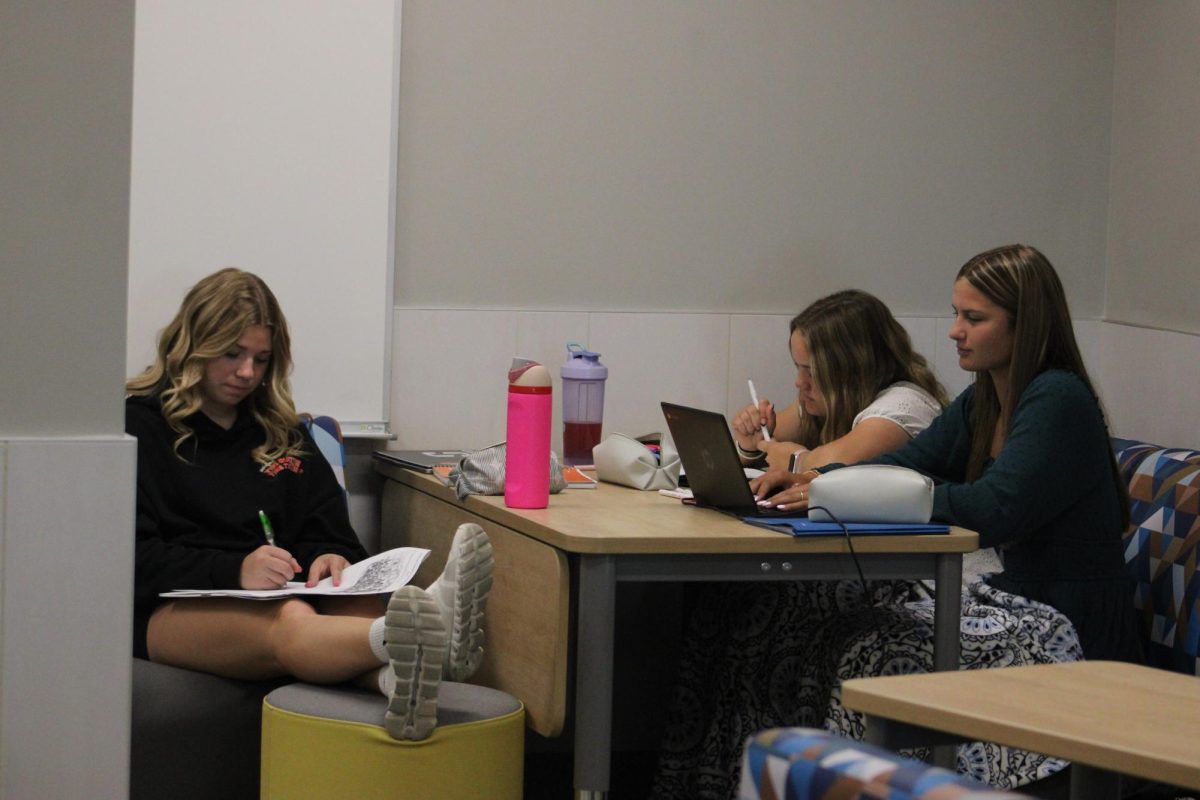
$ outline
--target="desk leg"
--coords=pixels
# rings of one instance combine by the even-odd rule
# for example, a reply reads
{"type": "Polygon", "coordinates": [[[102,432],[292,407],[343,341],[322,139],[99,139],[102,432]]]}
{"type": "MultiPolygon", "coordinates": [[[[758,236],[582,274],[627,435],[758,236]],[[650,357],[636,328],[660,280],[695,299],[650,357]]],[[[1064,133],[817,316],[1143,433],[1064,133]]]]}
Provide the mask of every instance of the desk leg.
{"type": "Polygon", "coordinates": [[[935,567],[936,587],[934,647],[934,671],[958,671],[960,664],[960,637],[962,558],[961,554],[938,554],[935,567]]]}
{"type": "MultiPolygon", "coordinates": [[[[934,671],[957,671],[960,667],[960,638],[962,559],[961,554],[942,554],[937,556],[935,569],[936,583],[934,653],[934,671]]],[[[935,765],[952,771],[956,769],[956,747],[943,745],[933,749],[932,761],[935,765]]]]}
{"type": "Polygon", "coordinates": [[[608,792],[611,764],[612,699],[616,569],[615,560],[610,556],[580,555],[579,562],[576,656],[574,785],[577,800],[604,800],[608,792]]]}

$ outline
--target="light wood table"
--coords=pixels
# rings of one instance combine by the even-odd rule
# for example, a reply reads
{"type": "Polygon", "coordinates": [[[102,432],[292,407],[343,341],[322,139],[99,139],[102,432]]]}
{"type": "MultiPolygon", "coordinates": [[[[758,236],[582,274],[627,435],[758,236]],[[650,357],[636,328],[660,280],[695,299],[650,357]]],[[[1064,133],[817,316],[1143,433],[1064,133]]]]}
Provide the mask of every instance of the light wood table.
{"type": "Polygon", "coordinates": [[[1188,675],[1118,662],[1086,661],[1072,663],[971,670],[949,673],[853,679],[842,684],[843,705],[867,714],[867,740],[890,749],[956,741],[987,741],[1072,760],[1071,798],[1092,800],[1119,796],[1119,773],[1200,790],[1200,679],[1188,675]]]}
{"type": "MultiPolygon", "coordinates": [[[[495,582],[488,603],[487,648],[477,681],[511,693],[525,702],[530,728],[548,737],[561,734],[567,711],[567,657],[574,647],[574,782],[577,798],[604,798],[609,784],[616,583],[620,581],[800,580],[857,578],[857,572],[843,537],[796,538],[745,524],[735,517],[683,504],[673,498],[602,483],[595,490],[569,490],[552,496],[547,509],[519,510],[506,508],[501,497],[470,496],[461,501],[435,478],[376,459],[374,468],[385,477],[381,526],[381,546],[422,546],[435,551],[417,582],[435,578],[454,530],[462,522],[475,521],[488,532],[496,554],[495,582]]],[[[938,669],[958,669],[961,555],[977,548],[977,534],[956,528],[947,535],[855,537],[854,548],[868,579],[931,579],[957,590],[939,593],[935,613],[935,664],[938,669]]]]}

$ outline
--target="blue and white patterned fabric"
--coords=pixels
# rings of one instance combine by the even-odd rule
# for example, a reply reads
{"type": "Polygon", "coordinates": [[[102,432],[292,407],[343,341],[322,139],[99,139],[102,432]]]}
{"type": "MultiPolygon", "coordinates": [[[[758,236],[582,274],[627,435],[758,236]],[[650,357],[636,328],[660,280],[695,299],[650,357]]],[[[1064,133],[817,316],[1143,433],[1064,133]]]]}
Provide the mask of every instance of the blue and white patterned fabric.
{"type": "Polygon", "coordinates": [[[1025,796],[992,790],[986,785],[946,770],[909,759],[876,747],[811,728],[784,728],[765,731],[750,738],[745,746],[738,800],[916,800],[993,800],[1025,796]]]}
{"type": "Polygon", "coordinates": [[[346,485],[344,472],[346,460],[342,434],[337,420],[329,416],[303,417],[306,425],[321,453],[331,466],[338,481],[345,491],[346,485]]]}

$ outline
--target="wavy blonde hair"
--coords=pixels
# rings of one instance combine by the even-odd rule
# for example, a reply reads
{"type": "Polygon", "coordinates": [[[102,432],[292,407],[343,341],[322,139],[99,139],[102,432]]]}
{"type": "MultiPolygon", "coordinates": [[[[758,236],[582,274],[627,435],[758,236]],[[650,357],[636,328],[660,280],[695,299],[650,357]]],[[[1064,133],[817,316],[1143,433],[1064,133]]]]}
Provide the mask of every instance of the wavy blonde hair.
{"type": "MultiPolygon", "coordinates": [[[[960,268],[955,280],[964,279],[993,303],[1004,310],[1013,338],[1007,397],[1000,398],[990,372],[976,372],[972,418],[973,440],[967,467],[967,478],[972,481],[982,473],[998,425],[1007,431],[1014,408],[1030,382],[1042,371],[1058,368],[1076,374],[1105,413],[1085,367],[1075,337],[1064,289],[1051,263],[1035,247],[1013,243],[975,255],[960,268]]],[[[1117,491],[1122,500],[1123,525],[1129,525],[1128,491],[1110,447],[1110,465],[1117,491]]]]}
{"type": "Polygon", "coordinates": [[[850,431],[855,417],[889,386],[900,381],[908,381],[924,389],[944,408],[948,397],[924,357],[913,349],[909,335],[882,301],[861,290],[844,290],[816,300],[790,322],[790,333],[801,333],[807,345],[813,382],[824,398],[827,412],[824,417],[810,416],[800,407],[800,444],[812,448],[842,437],[850,431]]]}
{"type": "Polygon", "coordinates": [[[179,435],[173,445],[178,456],[182,445],[195,434],[185,420],[202,408],[202,381],[207,363],[234,348],[245,330],[254,324],[268,328],[271,338],[271,357],[261,384],[243,401],[266,435],[265,442],[251,453],[256,462],[266,464],[282,456],[302,453],[304,439],[298,430],[299,419],[294,406],[288,377],[292,367],[288,326],[276,298],[262,279],[251,273],[228,266],[204,278],[188,291],[176,316],[159,334],[155,362],[125,384],[129,396],[158,397],[168,426],[179,435]]]}

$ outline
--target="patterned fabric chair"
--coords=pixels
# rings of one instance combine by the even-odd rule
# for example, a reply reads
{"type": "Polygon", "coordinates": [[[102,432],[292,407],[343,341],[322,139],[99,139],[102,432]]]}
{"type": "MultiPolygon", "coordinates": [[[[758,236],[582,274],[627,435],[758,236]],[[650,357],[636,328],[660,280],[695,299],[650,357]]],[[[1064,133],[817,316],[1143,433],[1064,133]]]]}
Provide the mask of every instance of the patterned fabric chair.
{"type": "Polygon", "coordinates": [[[345,472],[346,456],[342,432],[339,423],[335,418],[328,416],[303,417],[303,422],[307,425],[309,432],[323,455],[332,468],[339,483],[346,489],[345,472]]]}
{"type": "Polygon", "coordinates": [[[1140,610],[1144,648],[1149,666],[1200,676],[1200,573],[1196,570],[1200,532],[1200,451],[1172,449],[1137,441],[1115,438],[1111,441],[1122,473],[1128,481],[1131,504],[1131,527],[1126,536],[1126,561],[1129,574],[1136,582],[1135,606],[1140,610]]]}
{"type": "Polygon", "coordinates": [[[764,731],[748,740],[743,759],[739,800],[908,800],[995,800],[1027,797],[1019,794],[994,791],[987,786],[943,769],[905,758],[891,752],[816,729],[788,728],[764,731]]]}

